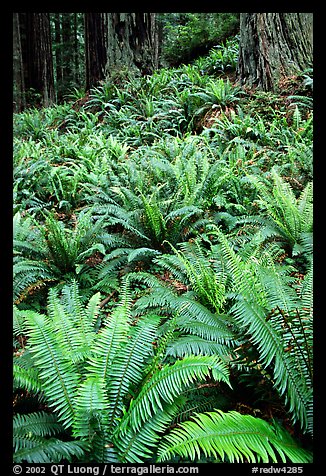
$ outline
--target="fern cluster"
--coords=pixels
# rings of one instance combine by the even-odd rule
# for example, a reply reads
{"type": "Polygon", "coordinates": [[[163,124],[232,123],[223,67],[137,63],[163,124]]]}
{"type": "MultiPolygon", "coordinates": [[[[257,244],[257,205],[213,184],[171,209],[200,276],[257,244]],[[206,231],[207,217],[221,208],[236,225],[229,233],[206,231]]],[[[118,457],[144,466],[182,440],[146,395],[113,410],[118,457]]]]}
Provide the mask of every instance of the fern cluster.
{"type": "Polygon", "coordinates": [[[169,363],[163,363],[167,347],[165,341],[175,333],[168,333],[159,338],[160,316],[150,313],[133,315],[129,284],[126,280],[120,299],[109,316],[104,317],[97,332],[100,294],[95,294],[84,307],[81,301],[76,283],[63,288],[61,299],[55,291],[49,293],[48,315],[27,311],[17,311],[26,328],[28,343],[23,353],[15,358],[15,366],[25,371],[17,374],[15,381],[17,388],[27,389],[44,400],[52,413],[39,412],[15,417],[15,462],[25,460],[31,462],[49,461],[54,453],[54,461],[77,459],[90,462],[123,462],[140,463],[154,457],[161,461],[167,460],[167,454],[179,454],[192,458],[202,448],[205,454],[220,455],[222,462],[226,457],[230,462],[249,457],[249,461],[276,461],[274,449],[278,451],[282,461],[309,461],[309,454],[298,447],[289,435],[284,436],[265,422],[233,412],[224,414],[220,412],[198,414],[193,422],[183,423],[179,430],[165,434],[187,400],[185,390],[197,382],[209,380],[230,386],[228,364],[217,354],[207,355],[202,353],[188,354],[169,363]],[[220,435],[214,438],[207,429],[201,434],[209,414],[217,427],[213,431],[220,435]],[[256,434],[258,427],[266,440],[253,442],[251,434],[256,434]],[[220,426],[219,417],[225,418],[224,427],[228,428],[229,437],[220,426]],[[230,423],[233,419],[238,436],[230,431],[230,423]],[[191,433],[180,436],[188,427],[193,429],[191,433]],[[63,438],[67,439],[53,438],[54,433],[63,438]],[[283,438],[287,439],[287,445],[283,447],[283,438]],[[55,452],[57,444],[60,450],[55,452]]]}
{"type": "Polygon", "coordinates": [[[14,312],[14,458],[16,462],[44,463],[61,461],[134,463],[182,461],[305,463],[312,461],[313,409],[313,259],[313,192],[312,147],[313,115],[308,76],[298,75],[307,81],[297,95],[280,96],[241,89],[223,74],[233,68],[238,48],[236,38],[214,48],[207,56],[175,68],[162,68],[149,76],[138,77],[127,71],[122,83],[119,74],[88,92],[84,100],[40,110],[33,109],[14,115],[14,282],[13,290],[14,312]]]}

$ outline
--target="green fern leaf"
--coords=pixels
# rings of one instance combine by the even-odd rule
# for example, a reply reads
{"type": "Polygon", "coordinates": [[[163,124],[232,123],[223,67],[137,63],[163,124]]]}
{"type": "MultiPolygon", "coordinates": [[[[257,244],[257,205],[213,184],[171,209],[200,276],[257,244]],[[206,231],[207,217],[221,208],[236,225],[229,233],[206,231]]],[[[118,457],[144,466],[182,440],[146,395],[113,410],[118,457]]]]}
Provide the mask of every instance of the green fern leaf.
{"type": "Polygon", "coordinates": [[[55,438],[51,438],[47,439],[38,437],[32,438],[27,438],[24,443],[22,442],[22,448],[16,451],[13,458],[15,463],[20,463],[24,462],[37,464],[44,463],[57,463],[63,460],[70,462],[77,458],[81,459],[84,457],[87,446],[84,442],[78,441],[65,441],[55,438]]]}
{"type": "Polygon", "coordinates": [[[48,317],[34,314],[33,316],[27,316],[27,322],[29,341],[29,349],[39,373],[39,377],[43,384],[43,391],[54,410],[58,412],[59,419],[65,428],[69,427],[72,424],[74,411],[74,402],[76,395],[76,391],[79,381],[79,377],[69,360],[67,360],[64,349],[60,349],[55,338],[53,331],[52,323],[48,317]]]}
{"type": "MultiPolygon", "coordinates": [[[[226,358],[226,357],[230,358],[230,347],[216,342],[207,340],[196,335],[192,336],[187,335],[185,336],[176,338],[168,344],[166,351],[167,356],[179,357],[183,357],[191,355],[217,355],[226,358]]],[[[195,334],[198,334],[197,329],[195,334]]]]}
{"type": "Polygon", "coordinates": [[[130,428],[120,434],[120,427],[117,428],[114,439],[114,443],[119,452],[119,458],[120,462],[135,463],[142,463],[152,458],[163,433],[164,433],[177,414],[184,402],[184,398],[180,397],[172,404],[165,406],[164,411],[159,411],[148,421],[143,424],[139,430],[135,431],[130,428]]]}
{"type": "MultiPolygon", "coordinates": [[[[56,434],[62,432],[63,428],[61,424],[58,421],[56,416],[52,414],[41,411],[40,412],[36,412],[25,415],[26,414],[18,414],[14,416],[13,421],[13,434],[14,438],[31,434],[35,436],[51,436],[56,434]]],[[[15,449],[16,451],[19,445],[17,445],[15,449]]]]}
{"type": "Polygon", "coordinates": [[[99,377],[95,377],[91,375],[82,383],[78,389],[75,404],[75,411],[72,429],[74,437],[78,437],[90,442],[96,434],[100,433],[103,434],[107,421],[107,412],[109,405],[106,393],[104,380],[99,377]]]}
{"type": "Polygon", "coordinates": [[[127,341],[127,335],[131,318],[131,314],[130,309],[131,305],[131,301],[128,282],[126,281],[123,287],[121,300],[112,313],[104,322],[102,327],[96,336],[91,347],[87,364],[87,369],[90,375],[103,378],[108,386],[111,376],[111,367],[117,355],[121,345],[127,341]]]}
{"type": "Polygon", "coordinates": [[[145,318],[141,318],[135,326],[130,326],[128,334],[128,341],[126,345],[122,345],[118,354],[114,360],[111,367],[110,381],[108,387],[108,395],[110,402],[108,411],[109,425],[110,429],[116,425],[118,420],[122,415],[123,403],[124,399],[132,386],[138,386],[143,377],[144,368],[148,360],[153,354],[153,342],[155,338],[158,322],[152,314],[145,318]]]}
{"type": "MultiPolygon", "coordinates": [[[[306,411],[312,396],[312,390],[309,380],[302,376],[302,371],[298,372],[298,368],[295,362],[295,357],[285,350],[283,342],[283,319],[268,319],[269,309],[268,296],[256,270],[256,266],[243,262],[230,246],[224,235],[219,230],[218,235],[222,246],[223,254],[230,270],[237,293],[237,298],[230,312],[244,331],[250,335],[251,342],[255,344],[260,354],[260,358],[265,368],[272,364],[274,373],[275,386],[284,397],[295,420],[299,420],[303,428],[307,429],[307,420],[306,411]]],[[[290,304],[289,309],[293,308],[290,304]]]]}
{"type": "Polygon", "coordinates": [[[22,388],[27,390],[35,394],[42,394],[42,382],[39,377],[39,373],[37,367],[36,369],[30,354],[28,350],[26,350],[22,355],[18,357],[14,357],[13,366],[13,380],[14,388],[22,388]]]}
{"type": "Polygon", "coordinates": [[[247,462],[254,463],[281,462],[286,463],[287,459],[294,463],[306,463],[311,462],[311,456],[309,452],[302,449],[292,439],[289,434],[282,433],[266,422],[250,415],[243,415],[233,411],[226,413],[218,411],[198,414],[190,421],[180,424],[179,428],[171,431],[162,441],[158,450],[158,461],[162,462],[170,459],[173,455],[177,454],[192,460],[199,459],[202,451],[205,456],[212,456],[231,463],[247,462]]]}
{"type": "Polygon", "coordinates": [[[143,387],[136,399],[131,402],[128,413],[124,418],[124,425],[130,424],[137,431],[143,423],[153,416],[158,411],[164,410],[164,404],[172,404],[175,398],[180,395],[185,387],[197,379],[202,379],[212,373],[213,378],[218,381],[222,381],[230,385],[229,381],[228,370],[225,364],[220,361],[216,356],[189,356],[180,361],[176,361],[173,365],[167,365],[153,374],[148,382],[143,387]]]}

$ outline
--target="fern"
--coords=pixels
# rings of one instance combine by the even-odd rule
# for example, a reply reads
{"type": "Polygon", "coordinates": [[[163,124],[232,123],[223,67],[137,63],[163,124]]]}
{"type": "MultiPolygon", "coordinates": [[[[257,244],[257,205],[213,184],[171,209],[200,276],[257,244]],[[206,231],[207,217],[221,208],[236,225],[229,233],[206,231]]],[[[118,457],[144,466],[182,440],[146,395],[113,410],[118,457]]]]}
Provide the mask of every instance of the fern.
{"type": "Polygon", "coordinates": [[[109,404],[107,397],[104,379],[98,376],[89,375],[81,384],[78,389],[75,405],[75,411],[74,420],[72,428],[74,436],[82,439],[86,441],[92,441],[99,433],[103,436],[103,428],[102,428],[107,420],[106,414],[109,404]]]}
{"type": "Polygon", "coordinates": [[[177,396],[181,394],[184,388],[196,379],[202,379],[210,374],[210,370],[214,379],[229,384],[229,378],[226,366],[215,356],[188,356],[181,361],[177,361],[172,365],[167,365],[153,374],[149,381],[143,386],[142,390],[134,401],[131,402],[129,411],[123,421],[122,429],[128,424],[132,426],[137,432],[143,423],[153,416],[159,410],[163,410],[163,403],[173,403],[173,399],[177,396]]]}
{"type": "MultiPolygon", "coordinates": [[[[260,203],[268,218],[269,222],[264,224],[269,225],[275,238],[281,238],[283,242],[293,250],[300,245],[306,234],[312,233],[313,219],[313,212],[312,207],[313,193],[312,182],[308,183],[297,199],[289,184],[280,177],[274,169],[271,172],[273,183],[272,191],[264,184],[255,179],[254,182],[258,189],[260,196],[260,203]]],[[[263,233],[267,231],[263,230],[263,233]]]]}
{"type": "Polygon", "coordinates": [[[39,377],[42,381],[44,386],[43,391],[49,401],[51,407],[55,409],[58,413],[59,419],[65,428],[70,426],[73,420],[74,406],[74,401],[79,380],[78,374],[74,372],[69,361],[66,357],[65,352],[65,348],[61,349],[57,344],[53,332],[51,322],[46,316],[37,315],[39,316],[27,316],[28,335],[30,340],[30,351],[34,357],[35,364],[40,367],[39,377]]]}
{"type": "MultiPolygon", "coordinates": [[[[150,420],[146,422],[136,431],[132,429],[124,430],[122,431],[123,437],[121,437],[118,431],[121,431],[119,426],[116,431],[116,436],[114,439],[115,444],[119,451],[119,458],[121,462],[136,463],[141,463],[153,457],[155,451],[163,433],[169,428],[171,422],[182,406],[184,402],[184,398],[180,397],[172,404],[166,405],[162,411],[157,411],[150,420]]],[[[122,420],[122,426],[124,423],[122,420]]]]}
{"type": "Polygon", "coordinates": [[[280,458],[283,463],[290,461],[294,463],[304,463],[311,462],[311,456],[309,452],[300,448],[292,438],[278,427],[274,427],[261,419],[246,415],[242,415],[234,411],[227,413],[216,411],[196,415],[191,421],[180,424],[179,428],[172,430],[162,441],[158,450],[158,462],[169,460],[174,455],[179,455],[190,458],[191,460],[200,459],[201,451],[206,456],[212,456],[231,463],[237,462],[264,463],[270,462],[278,463],[280,458]]]}
{"type": "Polygon", "coordinates": [[[111,374],[110,370],[119,350],[121,344],[127,341],[127,336],[131,317],[130,312],[130,305],[129,288],[125,287],[121,300],[117,307],[115,308],[110,317],[105,320],[102,327],[97,335],[92,347],[90,350],[87,365],[89,374],[102,378],[107,386],[109,383],[111,374]]]}
{"type": "Polygon", "coordinates": [[[39,412],[26,415],[16,415],[13,421],[13,428],[15,436],[19,436],[26,435],[32,433],[37,436],[53,435],[62,431],[62,427],[57,421],[56,417],[52,414],[48,414],[44,412],[39,412]]]}
{"type": "Polygon", "coordinates": [[[59,270],[53,266],[48,266],[45,262],[26,259],[14,263],[13,270],[13,295],[14,303],[18,304],[28,296],[41,289],[48,283],[53,283],[58,282],[59,270]]]}
{"type": "MultiPolygon", "coordinates": [[[[217,355],[221,356],[223,355],[226,357],[230,355],[230,347],[207,339],[207,335],[208,336],[214,335],[212,328],[210,333],[205,334],[206,339],[197,335],[199,332],[200,326],[194,326],[194,331],[196,335],[187,335],[176,337],[168,344],[166,351],[166,356],[183,357],[189,355],[217,355]]],[[[183,331],[186,327],[189,333],[189,328],[186,324],[183,328],[183,331]]]]}
{"type": "Polygon", "coordinates": [[[52,437],[63,432],[63,427],[58,421],[55,415],[44,412],[37,412],[25,415],[15,415],[13,419],[13,430],[14,462],[18,463],[25,462],[31,463],[58,462],[62,460],[71,461],[76,457],[80,458],[84,456],[86,447],[85,443],[74,441],[66,441],[52,437]]]}
{"type": "MultiPolygon", "coordinates": [[[[184,408],[187,398],[196,386],[196,382],[207,381],[230,385],[229,368],[232,347],[235,343],[228,327],[221,317],[208,312],[203,306],[186,296],[173,296],[172,292],[168,297],[174,316],[159,327],[160,317],[150,311],[142,315],[132,309],[129,279],[136,278],[132,276],[123,283],[119,302],[96,332],[98,294],[83,306],[76,282],[64,287],[60,299],[55,291],[50,292],[48,310],[49,316],[23,311],[28,338],[28,348],[23,354],[26,364],[15,367],[26,370],[17,374],[18,385],[29,388],[43,398],[55,416],[55,420],[64,431],[71,434],[74,440],[64,442],[53,435],[41,436],[37,428],[31,430],[27,439],[23,436],[21,445],[16,452],[17,461],[47,461],[51,458],[56,461],[63,457],[68,460],[74,455],[87,461],[143,462],[154,456],[164,432],[168,432],[172,422],[184,408]],[[169,350],[179,339],[179,359],[173,362],[166,363],[165,359],[172,356],[169,350]],[[179,331],[194,335],[185,344],[179,331]],[[202,322],[198,321],[197,311],[201,307],[202,322]],[[206,329],[198,340],[201,327],[206,329]]],[[[290,459],[296,457],[296,450],[292,454],[283,438],[279,443],[281,458],[286,454],[290,459]]],[[[149,275],[145,281],[158,286],[160,281],[149,275]]],[[[242,450],[244,455],[252,459],[245,442],[242,450]]],[[[239,453],[228,452],[229,458],[237,458],[239,453]]],[[[25,416],[18,423],[23,430],[25,416]]],[[[193,451],[189,450],[189,457],[194,457],[193,451]]],[[[260,456],[262,450],[255,447],[260,456]]],[[[171,443],[171,453],[175,449],[171,443]]],[[[290,395],[291,403],[294,397],[290,395]]]]}
{"type": "Polygon", "coordinates": [[[139,280],[151,287],[150,292],[139,298],[135,304],[135,314],[147,312],[155,312],[164,316],[170,315],[174,317],[160,327],[159,331],[161,335],[167,336],[172,327],[175,334],[171,334],[165,351],[167,355],[199,355],[197,354],[210,355],[217,352],[220,357],[230,356],[232,355],[232,349],[236,346],[238,341],[232,329],[232,321],[229,315],[212,313],[209,309],[197,301],[189,292],[181,295],[176,294],[171,287],[163,285],[161,281],[154,277],[145,273],[130,274],[131,280],[139,280]]]}
{"type": "Polygon", "coordinates": [[[125,399],[128,393],[138,386],[144,377],[144,371],[145,365],[150,357],[152,357],[153,349],[153,342],[156,336],[157,321],[152,315],[138,321],[137,326],[131,328],[128,336],[129,340],[126,345],[122,347],[120,353],[115,360],[111,369],[111,377],[108,391],[108,395],[111,403],[108,410],[109,425],[109,429],[115,425],[117,420],[122,417],[123,406],[122,403],[125,399]]]}
{"type": "Polygon", "coordinates": [[[221,79],[216,80],[211,80],[205,85],[205,89],[201,89],[200,91],[195,93],[195,96],[200,98],[203,105],[196,111],[196,115],[201,115],[209,109],[219,106],[223,108],[229,105],[238,101],[240,92],[238,88],[233,87],[229,80],[225,81],[221,79]]]}
{"type": "Polygon", "coordinates": [[[30,392],[37,395],[42,395],[42,382],[39,377],[39,373],[37,368],[35,368],[33,360],[29,351],[25,349],[23,353],[18,356],[14,356],[13,365],[13,385],[14,389],[25,389],[30,392]]]}
{"type": "MultiPolygon", "coordinates": [[[[218,231],[222,251],[233,280],[233,287],[237,293],[237,297],[231,311],[241,329],[251,336],[250,340],[256,347],[260,355],[260,359],[266,368],[273,363],[274,383],[280,394],[285,396],[285,400],[295,421],[299,421],[302,427],[307,431],[307,409],[311,404],[312,393],[311,380],[307,378],[310,372],[302,360],[299,365],[293,354],[285,351],[287,339],[285,335],[284,326],[288,318],[284,321],[285,314],[293,312],[298,304],[298,299],[294,298],[292,292],[286,296],[282,293],[278,294],[280,290],[284,291],[285,287],[281,288],[277,286],[277,293],[273,294],[273,299],[271,299],[270,284],[270,279],[267,286],[258,276],[255,261],[243,262],[230,246],[224,235],[218,231]],[[270,316],[271,308],[281,309],[274,316],[270,316]]],[[[301,338],[297,338],[295,344],[300,350],[301,346],[301,338]]],[[[274,269],[274,283],[278,281],[278,275],[274,269]]]]}
{"type": "Polygon", "coordinates": [[[106,237],[102,230],[103,221],[99,220],[93,225],[92,220],[92,210],[80,215],[74,230],[64,226],[63,222],[57,220],[53,214],[49,213],[46,220],[45,225],[35,225],[28,217],[24,222],[17,214],[15,218],[14,263],[14,302],[18,304],[37,291],[48,288],[49,283],[57,283],[62,280],[68,281],[73,277],[85,282],[85,274],[92,268],[84,263],[87,258],[96,252],[100,252],[105,256],[106,250],[104,245],[106,237]],[[84,268],[84,275],[77,266],[83,264],[84,268]],[[29,230],[31,236],[27,238],[29,230]]]}
{"type": "Polygon", "coordinates": [[[83,458],[87,447],[83,442],[75,441],[66,441],[55,438],[41,438],[34,437],[33,439],[29,438],[22,442],[26,447],[16,450],[14,457],[14,463],[20,463],[24,462],[31,463],[56,463],[62,461],[72,461],[76,458],[83,458]]]}
{"type": "Polygon", "coordinates": [[[195,292],[199,301],[203,304],[211,308],[214,312],[218,312],[222,309],[225,298],[225,287],[223,283],[223,276],[217,274],[211,266],[207,265],[208,259],[204,254],[203,248],[199,244],[197,240],[194,244],[185,243],[181,244],[181,251],[177,251],[172,245],[171,247],[174,252],[175,256],[164,256],[160,258],[156,258],[154,261],[162,265],[177,276],[178,278],[182,278],[182,274],[185,274],[192,288],[195,292]]]}
{"type": "Polygon", "coordinates": [[[65,351],[67,360],[76,363],[83,362],[88,354],[89,347],[91,346],[94,335],[92,322],[87,321],[86,315],[81,307],[80,298],[77,287],[76,282],[73,282],[69,287],[65,286],[62,292],[62,302],[58,301],[56,293],[53,289],[49,291],[48,304],[48,315],[51,319],[52,327],[56,333],[56,342],[62,346],[65,351]]]}

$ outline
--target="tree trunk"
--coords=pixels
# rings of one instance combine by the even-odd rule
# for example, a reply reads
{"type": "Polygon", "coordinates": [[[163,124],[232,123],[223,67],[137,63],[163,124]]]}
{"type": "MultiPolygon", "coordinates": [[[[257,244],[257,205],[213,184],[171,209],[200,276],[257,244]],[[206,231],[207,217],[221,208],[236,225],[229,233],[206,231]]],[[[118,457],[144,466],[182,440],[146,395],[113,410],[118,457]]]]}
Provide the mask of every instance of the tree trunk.
{"type": "Polygon", "coordinates": [[[14,112],[20,112],[25,106],[25,91],[24,78],[23,65],[21,45],[20,30],[19,14],[14,12],[13,17],[13,79],[14,85],[13,90],[14,112]]]}
{"type": "Polygon", "coordinates": [[[103,15],[107,15],[109,14],[93,13],[85,13],[85,46],[86,68],[86,89],[89,90],[94,85],[98,84],[104,77],[104,73],[106,61],[105,29],[104,19],[103,15]]]}
{"type": "Polygon", "coordinates": [[[45,106],[50,106],[55,100],[52,52],[50,29],[49,13],[28,13],[19,14],[23,21],[22,49],[24,66],[24,76],[26,92],[30,93],[30,105],[45,106]]]}
{"type": "Polygon", "coordinates": [[[74,47],[75,45],[73,40],[72,31],[72,13],[62,13],[62,34],[63,56],[63,62],[62,66],[63,70],[64,90],[69,90],[73,86],[74,82],[73,78],[74,76],[74,61],[73,63],[74,47]]]}
{"type": "Polygon", "coordinates": [[[77,17],[77,13],[73,13],[73,62],[74,66],[73,71],[73,79],[75,84],[78,85],[79,83],[79,74],[78,53],[78,34],[77,17]]]}
{"type": "Polygon", "coordinates": [[[143,74],[151,74],[158,66],[158,31],[155,13],[85,13],[85,20],[86,56],[87,78],[87,88],[112,75],[114,71],[126,68],[135,70],[143,74]]]}
{"type": "Polygon", "coordinates": [[[56,65],[55,69],[56,79],[56,87],[57,99],[59,103],[62,99],[62,86],[63,80],[62,57],[62,43],[61,22],[60,13],[54,13],[54,28],[55,38],[54,36],[55,44],[55,60],[56,65]]]}
{"type": "Polygon", "coordinates": [[[242,85],[254,86],[265,91],[279,91],[279,83],[282,78],[297,74],[307,68],[312,67],[313,55],[313,22],[311,13],[240,13],[240,37],[239,58],[237,72],[238,78],[242,85]]]}

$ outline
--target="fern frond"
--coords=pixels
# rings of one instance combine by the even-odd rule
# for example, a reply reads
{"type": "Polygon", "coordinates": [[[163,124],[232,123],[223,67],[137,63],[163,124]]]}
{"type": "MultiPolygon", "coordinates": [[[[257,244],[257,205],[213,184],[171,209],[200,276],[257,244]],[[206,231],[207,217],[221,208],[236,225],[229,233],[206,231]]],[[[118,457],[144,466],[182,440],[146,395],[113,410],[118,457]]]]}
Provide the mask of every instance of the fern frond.
{"type": "Polygon", "coordinates": [[[130,262],[135,261],[146,259],[147,260],[151,257],[156,256],[160,254],[160,252],[154,249],[143,247],[131,251],[128,256],[128,263],[132,263],[130,262]]]}
{"type": "Polygon", "coordinates": [[[114,309],[111,315],[104,320],[102,327],[94,339],[89,353],[89,357],[87,363],[87,369],[90,375],[103,378],[104,382],[109,386],[111,375],[111,367],[118,354],[121,345],[127,342],[127,337],[131,319],[130,306],[131,308],[131,300],[128,282],[126,281],[121,293],[121,300],[114,309]]]}
{"type": "MultiPolygon", "coordinates": [[[[292,353],[286,352],[283,340],[284,328],[283,318],[267,319],[271,310],[268,301],[268,294],[256,271],[257,267],[254,262],[245,264],[230,246],[222,232],[218,231],[219,238],[224,256],[233,278],[233,285],[237,292],[237,298],[230,312],[235,318],[240,327],[250,336],[250,340],[257,348],[260,354],[260,359],[265,367],[273,364],[275,386],[288,404],[294,419],[299,421],[305,430],[307,425],[306,412],[308,403],[311,399],[312,390],[306,377],[302,378],[302,371],[299,372],[292,353]]],[[[278,302],[282,305],[282,299],[278,302]]]]}
{"type": "Polygon", "coordinates": [[[150,236],[154,239],[154,243],[158,244],[162,243],[165,238],[166,232],[166,223],[158,202],[155,200],[154,196],[147,198],[144,194],[140,192],[141,197],[144,210],[144,215],[143,213],[144,221],[144,226],[150,236]]]}
{"type": "Polygon", "coordinates": [[[313,263],[311,262],[310,266],[306,274],[300,284],[298,291],[299,296],[301,301],[302,309],[305,309],[312,318],[313,304],[313,263]]]}
{"type": "Polygon", "coordinates": [[[297,205],[299,213],[302,215],[302,222],[304,225],[303,232],[307,232],[312,231],[313,227],[313,182],[308,182],[303,190],[297,200],[297,205]]]}
{"type": "MultiPolygon", "coordinates": [[[[82,362],[88,354],[88,350],[93,338],[93,333],[89,331],[85,332],[84,326],[87,324],[82,322],[86,320],[84,314],[81,310],[81,305],[79,297],[74,300],[74,303],[71,303],[64,305],[64,302],[60,302],[56,292],[54,289],[50,289],[48,299],[48,315],[52,321],[52,327],[55,334],[55,339],[57,344],[62,350],[65,353],[66,359],[74,363],[82,362]]],[[[67,296],[65,296],[66,300],[67,302],[67,296]]]]}
{"type": "Polygon", "coordinates": [[[98,321],[100,306],[99,306],[101,298],[101,294],[98,292],[92,296],[89,301],[85,310],[86,314],[86,318],[89,323],[90,323],[93,329],[94,329],[98,321]]]}
{"type": "Polygon", "coordinates": [[[166,215],[166,221],[168,222],[172,221],[176,219],[180,220],[180,225],[181,225],[188,222],[193,216],[201,215],[204,211],[202,209],[196,206],[192,205],[186,205],[180,208],[176,208],[166,215]]]}
{"type": "Polygon", "coordinates": [[[103,378],[91,375],[86,378],[79,387],[76,394],[74,421],[72,426],[73,436],[90,442],[99,432],[103,437],[107,422],[107,411],[109,404],[106,392],[105,385],[103,378]]]}
{"type": "Polygon", "coordinates": [[[184,398],[180,397],[172,404],[166,405],[163,411],[156,412],[151,419],[147,421],[136,431],[130,428],[120,434],[120,427],[117,428],[116,435],[114,438],[114,443],[119,452],[119,462],[136,463],[141,463],[152,458],[156,448],[163,434],[176,416],[184,402],[184,398]]]}
{"type": "Polygon", "coordinates": [[[203,305],[194,299],[188,298],[185,296],[180,296],[177,302],[179,316],[177,319],[177,325],[181,328],[179,329],[187,330],[193,334],[192,329],[195,329],[197,324],[202,329],[202,333],[205,334],[208,339],[223,343],[230,342],[235,338],[233,331],[230,327],[230,323],[232,322],[231,316],[224,314],[219,314],[213,313],[203,305]]]}
{"type": "MultiPolygon", "coordinates": [[[[25,324],[24,313],[25,312],[20,310],[14,304],[13,309],[13,335],[15,336],[22,335],[25,333],[26,329],[25,324]]],[[[34,312],[32,311],[24,311],[26,312],[34,312]]]]}
{"type": "Polygon", "coordinates": [[[22,388],[39,395],[42,394],[42,382],[39,377],[39,371],[35,366],[32,358],[29,351],[26,349],[22,355],[13,358],[13,384],[14,388],[22,388]]]}
{"type": "Polygon", "coordinates": [[[283,431],[276,429],[263,420],[247,415],[243,415],[234,411],[226,413],[218,411],[198,414],[190,421],[180,424],[179,428],[172,430],[162,441],[158,450],[158,462],[169,460],[174,455],[180,455],[194,460],[200,457],[202,451],[205,456],[213,456],[232,463],[236,462],[265,463],[271,461],[275,463],[280,462],[306,463],[311,462],[311,456],[309,452],[299,447],[291,437],[283,431]]]}
{"type": "Polygon", "coordinates": [[[300,239],[302,233],[312,232],[313,212],[313,194],[312,183],[308,183],[297,200],[292,189],[288,183],[280,177],[274,168],[271,172],[273,183],[272,191],[264,184],[258,181],[255,176],[254,182],[259,192],[262,204],[269,218],[275,227],[278,233],[293,247],[300,239]]]}
{"type": "MultiPolygon", "coordinates": [[[[90,311],[96,313],[97,308],[100,298],[99,293],[93,295],[88,302],[86,308],[82,300],[78,284],[74,279],[69,282],[69,285],[62,286],[61,295],[61,303],[67,318],[78,331],[79,335],[79,344],[81,348],[86,346],[86,350],[91,345],[94,334],[94,328],[93,323],[95,319],[95,314],[89,314],[90,311]]],[[[55,300],[52,299],[52,293],[50,289],[49,296],[49,302],[48,309],[51,310],[54,305],[55,300]]]]}
{"type": "Polygon", "coordinates": [[[166,356],[180,357],[184,357],[188,355],[217,355],[221,357],[223,356],[225,357],[229,356],[231,351],[229,346],[218,343],[214,341],[207,340],[204,338],[198,336],[198,330],[194,329],[195,335],[191,335],[181,336],[171,341],[168,345],[166,351],[166,356]]]}
{"type": "Polygon", "coordinates": [[[141,391],[135,400],[131,401],[128,413],[124,418],[124,429],[128,423],[137,431],[143,423],[153,416],[157,411],[163,410],[166,403],[173,403],[174,399],[181,394],[184,388],[195,380],[204,378],[212,373],[213,378],[218,381],[222,381],[230,385],[229,382],[228,370],[225,364],[215,356],[189,356],[180,361],[176,361],[173,365],[166,365],[160,370],[155,372],[147,383],[143,386],[141,391]]]}
{"type": "Polygon", "coordinates": [[[27,259],[41,259],[44,255],[46,248],[42,235],[39,229],[38,229],[36,220],[31,217],[26,217],[22,218],[21,214],[18,212],[14,215],[13,222],[13,249],[15,255],[23,255],[27,259]]]}
{"type": "Polygon", "coordinates": [[[48,317],[34,314],[33,316],[26,316],[29,340],[29,349],[39,373],[39,377],[43,384],[43,391],[51,407],[57,411],[59,419],[65,428],[69,427],[73,421],[74,403],[77,388],[79,381],[79,377],[71,363],[66,357],[64,349],[61,349],[57,344],[51,321],[48,317]]]}
{"type": "Polygon", "coordinates": [[[78,441],[64,441],[53,437],[48,439],[39,437],[30,438],[26,437],[20,441],[21,448],[15,452],[13,459],[15,463],[20,463],[24,462],[31,463],[57,463],[63,460],[70,462],[77,458],[81,459],[84,457],[87,446],[84,442],[78,441]]]}
{"type": "MultiPolygon", "coordinates": [[[[35,436],[41,436],[41,437],[54,435],[63,431],[62,425],[58,422],[57,417],[53,414],[47,413],[43,411],[26,414],[18,414],[14,416],[13,421],[13,434],[14,438],[31,434],[35,436]]],[[[16,450],[20,447],[17,443],[15,447],[15,440],[14,443],[14,449],[16,450]]]]}
{"type": "Polygon", "coordinates": [[[30,292],[43,286],[45,282],[57,281],[60,274],[59,270],[53,266],[49,266],[42,261],[36,261],[24,259],[15,263],[13,267],[13,292],[14,302],[17,304],[23,300],[28,294],[30,292]]]}
{"type": "Polygon", "coordinates": [[[153,342],[155,338],[158,324],[158,320],[152,315],[139,319],[135,326],[130,326],[126,345],[122,345],[110,369],[110,379],[108,387],[108,395],[110,403],[108,410],[109,428],[110,430],[116,425],[118,420],[122,415],[123,403],[127,393],[132,391],[132,387],[137,387],[141,381],[143,377],[145,365],[153,354],[153,342]]]}
{"type": "Polygon", "coordinates": [[[210,264],[211,259],[205,254],[203,248],[197,240],[194,244],[184,243],[180,245],[182,251],[179,251],[170,244],[171,247],[174,252],[176,257],[172,258],[165,255],[155,260],[170,271],[180,279],[183,273],[186,275],[186,278],[201,303],[211,307],[215,312],[219,312],[222,308],[225,301],[225,287],[222,276],[218,276],[214,269],[210,264]]]}

